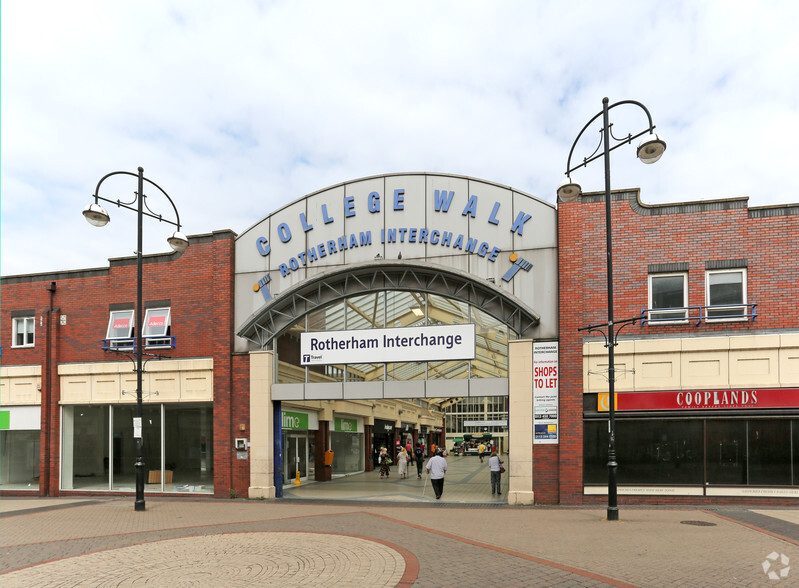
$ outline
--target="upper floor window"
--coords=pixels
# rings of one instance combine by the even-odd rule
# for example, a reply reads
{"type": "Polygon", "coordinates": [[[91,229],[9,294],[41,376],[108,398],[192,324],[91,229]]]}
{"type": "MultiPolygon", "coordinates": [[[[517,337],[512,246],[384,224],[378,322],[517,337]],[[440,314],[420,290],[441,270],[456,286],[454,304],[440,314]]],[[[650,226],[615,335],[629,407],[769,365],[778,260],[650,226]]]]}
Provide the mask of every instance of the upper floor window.
{"type": "Polygon", "coordinates": [[[660,322],[682,322],[688,319],[687,280],[687,273],[675,273],[671,274],[649,274],[649,320],[660,322]]]}
{"type": "Polygon", "coordinates": [[[21,317],[13,318],[13,335],[12,348],[17,347],[33,347],[35,343],[35,317],[30,316],[28,317],[21,317]]]}
{"type": "MultiPolygon", "coordinates": [[[[147,308],[144,318],[142,328],[142,335],[145,347],[172,347],[171,328],[171,307],[147,308]]],[[[107,347],[118,349],[122,348],[131,349],[135,347],[135,338],[134,309],[111,310],[106,339],[108,339],[107,347]]]]}
{"type": "Polygon", "coordinates": [[[125,310],[119,310],[111,311],[106,337],[109,341],[109,347],[119,348],[120,347],[133,348],[134,319],[133,321],[134,309],[127,309],[125,310]]]}
{"type": "Polygon", "coordinates": [[[171,309],[168,307],[150,308],[146,310],[142,331],[146,347],[163,346],[171,346],[171,309]]]}
{"type": "Polygon", "coordinates": [[[747,308],[746,269],[727,269],[706,272],[706,289],[707,319],[712,321],[731,320],[747,320],[747,308]]]}

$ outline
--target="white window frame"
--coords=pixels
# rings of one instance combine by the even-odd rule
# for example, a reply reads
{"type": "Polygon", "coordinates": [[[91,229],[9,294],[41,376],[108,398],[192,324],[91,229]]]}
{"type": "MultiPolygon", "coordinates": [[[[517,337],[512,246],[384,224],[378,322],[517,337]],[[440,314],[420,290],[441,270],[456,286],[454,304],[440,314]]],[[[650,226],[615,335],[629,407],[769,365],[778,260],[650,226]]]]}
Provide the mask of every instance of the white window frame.
{"type": "Polygon", "coordinates": [[[35,316],[30,316],[26,317],[13,317],[12,348],[29,348],[35,346],[35,316]],[[17,339],[21,334],[23,338],[23,342],[18,344],[17,339]],[[30,327],[28,330],[28,324],[30,327]]]}
{"type": "Polygon", "coordinates": [[[145,347],[171,347],[171,307],[159,307],[157,308],[150,308],[146,310],[142,328],[145,347]],[[151,319],[163,314],[165,319],[163,326],[156,329],[149,326],[151,319]]]}
{"type": "Polygon", "coordinates": [[[710,283],[712,275],[727,274],[736,273],[741,274],[742,292],[742,299],[740,303],[729,304],[721,308],[706,309],[706,322],[736,322],[749,320],[747,313],[747,272],[746,268],[733,268],[735,269],[707,270],[705,276],[706,305],[709,307],[713,305],[710,298],[710,283]],[[740,315],[720,317],[714,317],[710,316],[710,312],[717,312],[726,309],[735,312],[740,311],[740,315]]]}
{"type": "Polygon", "coordinates": [[[118,310],[110,311],[110,314],[106,337],[109,342],[109,347],[131,349],[134,347],[134,336],[133,332],[135,327],[134,322],[134,309],[127,309],[123,310],[118,310]],[[116,320],[124,319],[126,317],[128,321],[127,334],[115,333],[119,328],[115,329],[114,324],[116,320]]]}
{"type": "Polygon", "coordinates": [[[688,272],[674,272],[672,273],[650,273],[648,276],[648,309],[649,307],[648,320],[653,324],[684,324],[688,322],[688,272]],[[666,309],[656,309],[653,300],[653,279],[668,277],[681,277],[683,282],[683,303],[682,307],[674,307],[674,310],[666,309]],[[673,319],[664,320],[664,315],[674,315],[673,319]]]}

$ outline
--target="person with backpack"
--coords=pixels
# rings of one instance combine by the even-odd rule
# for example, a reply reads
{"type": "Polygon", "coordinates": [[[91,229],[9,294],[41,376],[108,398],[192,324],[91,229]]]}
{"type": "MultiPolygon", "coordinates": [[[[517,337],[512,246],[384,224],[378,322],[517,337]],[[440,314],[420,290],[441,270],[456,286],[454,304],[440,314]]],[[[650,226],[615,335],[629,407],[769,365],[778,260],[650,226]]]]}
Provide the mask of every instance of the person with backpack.
{"type": "Polygon", "coordinates": [[[424,450],[422,447],[420,442],[417,442],[416,448],[414,450],[414,458],[416,463],[418,479],[422,479],[422,473],[424,458],[424,450]]]}

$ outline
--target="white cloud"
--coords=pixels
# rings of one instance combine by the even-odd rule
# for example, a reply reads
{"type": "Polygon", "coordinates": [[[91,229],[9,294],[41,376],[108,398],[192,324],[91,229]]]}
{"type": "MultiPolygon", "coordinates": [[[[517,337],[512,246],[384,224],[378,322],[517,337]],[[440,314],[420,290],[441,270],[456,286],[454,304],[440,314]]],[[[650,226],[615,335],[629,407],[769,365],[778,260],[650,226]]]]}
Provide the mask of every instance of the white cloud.
{"type": "MultiPolygon", "coordinates": [[[[368,175],[406,171],[427,171],[462,174],[502,183],[552,202],[572,143],[607,95],[612,102],[630,99],[646,104],[669,149],[657,166],[640,166],[632,148],[622,147],[612,157],[613,188],[640,186],[645,203],[748,196],[752,206],[794,202],[792,164],[797,158],[799,56],[793,39],[799,8],[794,2],[604,2],[408,2],[396,5],[367,2],[83,2],[15,1],[2,3],[2,167],[2,275],[104,266],[108,257],[130,255],[135,246],[134,214],[112,209],[114,231],[93,229],[79,215],[104,173],[141,167],[175,200],[188,235],[229,228],[239,232],[290,201],[333,184],[368,175]]],[[[612,110],[613,130],[622,135],[643,129],[647,121],[634,106],[612,110]]],[[[168,227],[152,222],[145,235],[145,252],[165,251],[168,227]]],[[[573,174],[586,189],[602,189],[602,164],[596,163],[573,174]]],[[[574,157],[589,155],[600,135],[590,129],[574,157]]],[[[134,182],[121,185],[119,197],[132,195],[134,182]]]]}

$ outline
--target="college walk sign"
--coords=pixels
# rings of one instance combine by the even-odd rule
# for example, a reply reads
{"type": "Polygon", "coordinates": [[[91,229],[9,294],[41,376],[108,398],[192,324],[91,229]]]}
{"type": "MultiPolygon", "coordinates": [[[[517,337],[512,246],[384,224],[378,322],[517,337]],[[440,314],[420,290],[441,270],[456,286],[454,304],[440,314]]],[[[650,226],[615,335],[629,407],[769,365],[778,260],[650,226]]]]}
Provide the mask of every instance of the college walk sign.
{"type": "MultiPolygon", "coordinates": [[[[368,264],[393,263],[443,268],[491,285],[541,318],[528,336],[540,339],[557,339],[557,220],[554,205],[505,186],[464,176],[408,173],[369,177],[333,186],[306,196],[278,210],[240,234],[236,242],[235,322],[239,329],[252,323],[284,294],[301,285],[342,270],[368,264]]],[[[387,353],[400,361],[432,358],[415,356],[420,350],[435,351],[435,358],[466,357],[462,352],[470,346],[465,333],[460,344],[438,341],[401,341],[406,335],[388,333],[374,341],[359,340],[344,349],[335,342],[318,342],[302,351],[305,356],[323,356],[327,359],[304,357],[303,365],[325,362],[336,353],[359,354],[387,353]]],[[[236,351],[247,351],[246,341],[236,340],[236,351]]]]}

